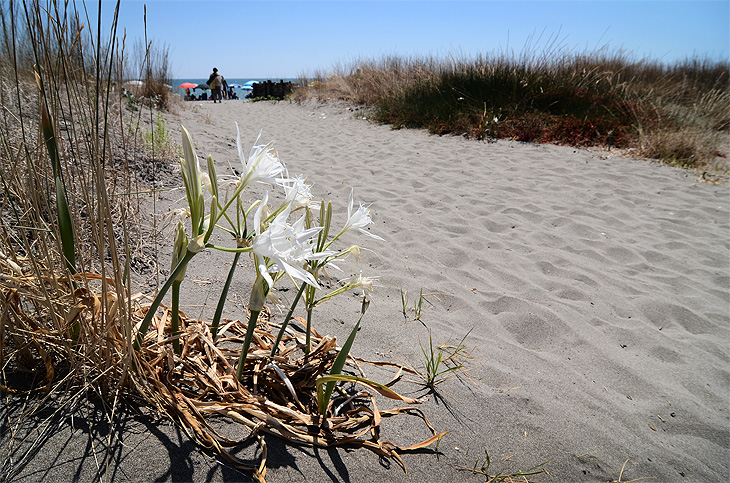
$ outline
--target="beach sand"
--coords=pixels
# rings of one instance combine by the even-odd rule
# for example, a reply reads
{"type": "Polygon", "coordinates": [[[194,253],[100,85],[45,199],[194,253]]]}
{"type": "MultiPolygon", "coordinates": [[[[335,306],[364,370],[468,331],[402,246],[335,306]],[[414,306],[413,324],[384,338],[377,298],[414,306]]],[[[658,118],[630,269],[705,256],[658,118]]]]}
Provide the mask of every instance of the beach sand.
{"type": "MultiPolygon", "coordinates": [[[[267,481],[484,481],[484,477],[457,469],[484,462],[485,448],[491,457],[490,473],[524,469],[547,462],[535,481],[605,481],[651,478],[661,482],[717,482],[730,480],[730,217],[730,188],[699,181],[696,173],[601,151],[503,141],[487,143],[371,124],[365,112],[338,103],[236,102],[187,104],[167,122],[178,140],[180,123],[191,132],[200,158],[212,153],[221,176],[230,166],[239,167],[235,138],[238,121],[246,153],[261,129],[263,141],[273,140],[291,175],[305,174],[317,199],[333,200],[335,225],[344,223],[349,192],[370,207],[374,223],[369,229],[386,241],[352,235],[346,240],[374,250],[342,264],[344,273],[329,273],[338,280],[356,273],[381,277],[352,351],[357,357],[423,366],[422,344],[456,343],[464,337],[472,359],[464,361],[468,372],[440,384],[420,408],[438,431],[451,431],[434,450],[402,455],[409,473],[365,450],[324,450],[285,445],[270,437],[267,481]],[[401,290],[407,291],[411,308],[420,291],[427,295],[420,321],[402,315],[401,290]]],[[[66,420],[17,482],[75,477],[86,481],[96,473],[94,458],[110,447],[113,456],[105,481],[244,481],[245,475],[217,463],[170,424],[152,425],[131,414],[114,432],[88,407],[75,420],[66,420]]],[[[231,258],[212,252],[192,261],[184,287],[188,315],[213,312],[231,258]]],[[[315,311],[315,329],[343,341],[356,321],[360,307],[357,295],[336,298],[315,311]]],[[[417,418],[402,415],[383,422],[383,437],[405,446],[426,438],[429,432],[417,418]]],[[[234,282],[227,316],[241,318],[253,277],[250,260],[234,282]]],[[[184,207],[183,193],[162,193],[157,211],[184,207]]],[[[394,388],[411,397],[427,394],[416,382],[399,382],[394,388]]],[[[365,366],[367,374],[387,383],[390,372],[365,366]]],[[[268,189],[261,185],[252,191],[252,199],[268,189]]],[[[240,437],[247,433],[226,425],[240,437]]]]}

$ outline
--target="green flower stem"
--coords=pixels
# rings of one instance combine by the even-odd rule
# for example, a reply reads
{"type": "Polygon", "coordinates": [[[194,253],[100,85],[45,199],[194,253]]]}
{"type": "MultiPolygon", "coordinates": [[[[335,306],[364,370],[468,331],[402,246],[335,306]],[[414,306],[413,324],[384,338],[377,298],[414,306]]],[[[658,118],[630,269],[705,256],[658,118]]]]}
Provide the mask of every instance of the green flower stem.
{"type": "MultiPolygon", "coordinates": [[[[225,217],[229,224],[232,228],[237,227],[226,212],[221,212],[224,217],[225,217]]],[[[218,204],[218,208],[219,210],[223,208],[222,207],[219,202],[218,204]]]]}
{"type": "Polygon", "coordinates": [[[181,351],[180,341],[178,337],[180,332],[179,321],[179,298],[181,281],[177,280],[172,283],[172,311],[171,324],[172,336],[176,337],[173,341],[174,352],[179,355],[181,351]]]}
{"type": "Polygon", "coordinates": [[[307,310],[306,338],[305,353],[307,356],[311,350],[311,324],[312,310],[313,310],[310,306],[307,310]]]}
{"type": "MultiPolygon", "coordinates": [[[[311,322],[312,312],[314,308],[314,298],[316,294],[316,287],[307,284],[307,293],[305,298],[307,315],[305,350],[305,355],[308,355],[311,349],[311,322]]],[[[310,270],[316,281],[318,274],[318,265],[314,264],[310,270]]]]}
{"type": "Polygon", "coordinates": [[[236,189],[228,200],[216,215],[215,218],[210,220],[210,223],[216,224],[223,214],[227,212],[227,210],[233,202],[233,201],[237,199],[240,194],[247,185],[248,183],[248,176],[236,189]]]}
{"type": "Polygon", "coordinates": [[[236,252],[224,286],[219,299],[215,314],[214,315],[211,326],[211,334],[214,340],[216,339],[219,325],[226,298],[241,254],[241,252],[236,252]]]}
{"type": "Polygon", "coordinates": [[[234,248],[216,245],[208,243],[205,248],[211,248],[219,251],[233,253],[238,253],[251,252],[253,247],[240,247],[234,248]]]}
{"type": "Polygon", "coordinates": [[[270,356],[273,360],[280,342],[291,318],[294,310],[300,299],[307,285],[304,281],[302,283],[292,304],[289,311],[286,316],[278,334],[276,341],[271,350],[270,356]]]}
{"type": "Polygon", "coordinates": [[[144,335],[148,331],[150,323],[168,290],[169,290],[177,277],[190,261],[195,256],[196,252],[187,251],[168,278],[165,282],[150,306],[141,325],[134,344],[134,349],[139,350],[142,344],[144,335]]]}
{"type": "Polygon", "coordinates": [[[260,311],[251,310],[251,312],[248,324],[246,336],[242,347],[241,356],[240,354],[236,375],[237,379],[241,380],[242,375],[245,362],[250,345],[257,322],[260,311]]]}

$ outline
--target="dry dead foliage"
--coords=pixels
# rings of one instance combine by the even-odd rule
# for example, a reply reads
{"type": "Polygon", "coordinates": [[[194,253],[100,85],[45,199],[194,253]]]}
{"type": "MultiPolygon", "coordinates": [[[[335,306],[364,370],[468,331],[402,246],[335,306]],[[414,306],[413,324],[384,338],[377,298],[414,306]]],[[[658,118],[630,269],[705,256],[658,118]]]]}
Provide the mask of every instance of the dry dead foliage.
{"type": "MultiPolygon", "coordinates": [[[[159,310],[139,352],[132,351],[132,332],[122,323],[114,323],[123,314],[124,298],[113,290],[113,281],[94,274],[58,275],[28,260],[3,256],[0,260],[0,385],[7,394],[49,391],[57,369],[62,366],[82,382],[94,381],[101,391],[122,393],[144,402],[152,409],[170,418],[198,443],[239,469],[249,471],[262,482],[266,474],[266,445],[262,432],[274,435],[290,443],[310,446],[364,448],[396,462],[405,469],[401,453],[423,448],[439,440],[446,433],[436,431],[416,405],[423,401],[399,395],[389,387],[400,378],[403,368],[387,363],[398,370],[391,382],[384,385],[363,383],[351,384],[331,401],[325,416],[319,414],[317,400],[317,379],[328,374],[339,349],[335,339],[312,332],[312,350],[308,356],[303,353],[304,336],[302,320],[291,321],[274,360],[268,358],[279,328],[263,311],[258,322],[242,380],[235,379],[235,368],[248,324],[237,320],[226,320],[215,342],[206,323],[181,316],[181,354],[174,353],[169,322],[171,311],[164,307],[159,310]],[[413,445],[403,446],[380,437],[382,418],[408,413],[420,417],[432,436],[413,445]],[[249,430],[243,440],[232,440],[220,434],[211,424],[211,417],[225,417],[249,430]],[[255,438],[260,447],[258,463],[252,465],[236,457],[230,450],[255,438]],[[390,409],[379,409],[375,394],[404,404],[390,409]],[[30,385],[12,375],[18,372],[35,372],[37,382],[30,385]],[[70,335],[74,326],[81,328],[75,341],[70,335]]],[[[142,294],[128,295],[134,310],[129,314],[130,328],[141,322],[149,305],[142,294]]],[[[364,376],[358,360],[350,358],[349,367],[358,376],[364,376]]]]}

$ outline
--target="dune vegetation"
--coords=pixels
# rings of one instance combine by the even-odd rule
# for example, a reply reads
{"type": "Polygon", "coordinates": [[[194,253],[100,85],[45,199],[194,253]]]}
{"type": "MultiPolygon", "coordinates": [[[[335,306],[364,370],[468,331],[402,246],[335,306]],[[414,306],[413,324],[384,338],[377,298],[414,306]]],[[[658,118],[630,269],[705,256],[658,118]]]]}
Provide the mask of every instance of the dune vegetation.
{"type": "Polygon", "coordinates": [[[686,167],[726,172],[730,123],[730,66],[728,62],[694,58],[669,65],[649,60],[635,61],[622,52],[601,51],[578,54],[563,50],[553,38],[542,51],[529,44],[521,55],[494,54],[468,59],[407,58],[390,56],[379,59],[365,59],[336,67],[329,73],[302,77],[302,86],[295,96],[298,100],[312,95],[323,99],[336,98],[371,107],[374,120],[399,128],[422,128],[434,134],[455,134],[481,140],[508,139],[529,142],[630,149],[633,154],[686,167]]]}
{"type": "MultiPolygon", "coordinates": [[[[130,55],[116,30],[118,2],[108,31],[88,31],[92,22],[70,4],[53,0],[0,4],[0,181],[0,394],[4,400],[0,481],[11,481],[20,474],[66,417],[90,400],[102,402],[111,425],[122,404],[141,409],[152,417],[166,417],[221,460],[263,482],[266,472],[266,434],[306,446],[365,448],[404,467],[400,454],[436,444],[446,432],[437,432],[415,405],[423,400],[398,395],[391,387],[407,369],[390,363],[397,375],[387,386],[367,379],[349,352],[361,323],[357,320],[341,348],[333,337],[319,335],[311,318],[315,308],[332,297],[359,288],[362,292],[361,320],[369,304],[366,292],[375,279],[361,276],[328,291],[318,284],[329,264],[359,252],[359,246],[330,247],[346,231],[361,231],[372,222],[367,207],[350,200],[346,217],[324,201],[311,205],[303,178],[290,178],[271,143],[256,144],[247,158],[237,140],[244,174],[218,178],[212,157],[202,169],[190,135],[183,129],[181,147],[173,146],[161,112],[175,100],[167,84],[170,78],[167,48],[150,42],[136,43],[130,55]],[[204,249],[233,261],[212,323],[188,318],[177,308],[188,262],[204,249]],[[255,280],[248,305],[250,317],[244,321],[222,318],[228,288],[242,254],[254,260],[255,280]],[[380,439],[381,420],[404,414],[420,416],[430,435],[418,443],[402,446],[380,439]],[[188,204],[176,208],[181,215],[173,240],[166,239],[155,209],[156,190],[184,189],[188,204]],[[283,324],[272,321],[265,301],[274,284],[293,284],[297,295],[283,324]],[[266,196],[252,202],[240,192],[259,181],[285,193],[278,209],[266,196]],[[222,417],[242,427],[244,436],[232,441],[218,433],[208,420],[222,417]],[[380,410],[375,404],[375,394],[410,406],[380,410]],[[227,234],[232,246],[218,246],[211,235],[219,230],[227,234]],[[300,299],[305,307],[307,320],[291,315],[300,299]],[[250,458],[236,455],[242,445],[255,452],[250,458]],[[172,267],[161,269],[159,261],[172,255],[172,267]],[[286,220],[295,211],[298,221],[286,220]],[[181,178],[172,168],[179,163],[181,178]],[[162,247],[172,252],[161,258],[162,247]]],[[[114,465],[109,448],[98,470],[114,465]]]]}
{"type": "MultiPolygon", "coordinates": [[[[326,298],[373,282],[364,277],[329,293],[316,292],[316,283],[326,264],[360,248],[341,248],[329,253],[330,246],[345,230],[358,230],[371,222],[367,207],[350,202],[342,229],[323,200],[317,215],[303,205],[295,228],[286,221],[297,196],[266,213],[267,197],[246,206],[237,196],[256,177],[255,166],[278,166],[270,144],[256,145],[247,161],[239,149],[245,171],[229,199],[219,190],[212,160],[208,160],[205,180],[190,137],[183,135],[181,148],[172,145],[164,120],[156,114],[176,102],[168,87],[171,77],[167,47],[145,41],[128,48],[112,20],[108,31],[89,31],[90,20],[67,3],[50,0],[0,3],[0,388],[6,407],[0,475],[10,481],[26,467],[43,444],[28,443],[48,436],[65,416],[88,399],[103,400],[113,421],[116,405],[128,402],[176,422],[198,443],[232,465],[263,480],[267,471],[264,432],[299,445],[362,447],[402,465],[399,454],[437,444],[444,432],[438,432],[414,405],[422,401],[397,394],[390,386],[408,369],[391,364],[397,376],[385,386],[365,379],[347,356],[361,322],[352,320],[352,333],[342,346],[313,329],[312,312],[326,298]],[[249,321],[216,319],[211,322],[189,319],[175,309],[188,260],[204,249],[231,255],[230,280],[241,253],[254,258],[256,270],[249,321]],[[149,215],[149,199],[168,182],[186,191],[188,219],[177,227],[174,244],[149,215]],[[281,325],[269,320],[263,302],[273,283],[293,283],[306,308],[306,320],[288,316],[281,325]],[[413,413],[425,422],[427,437],[404,447],[380,439],[381,418],[413,413]],[[215,414],[248,428],[260,451],[254,461],[243,461],[228,449],[238,444],[219,435],[206,421],[215,414]],[[304,225],[309,237],[293,249],[302,256],[284,260],[277,251],[258,251],[261,236],[294,239],[304,225]],[[209,235],[229,221],[233,247],[213,246],[209,235]],[[159,247],[174,245],[173,266],[160,269],[159,247]],[[378,411],[374,394],[410,405],[378,411]],[[172,307],[165,307],[167,289],[172,290],[172,307]],[[35,419],[53,403],[50,417],[35,419]],[[180,162],[182,181],[172,167],[180,162]]],[[[466,63],[396,59],[358,63],[297,94],[342,99],[372,107],[376,120],[398,127],[426,128],[437,134],[463,134],[476,139],[510,138],[527,141],[636,148],[641,154],[699,168],[714,168],[729,127],[728,65],[695,61],[671,67],[630,62],[620,57],[573,57],[556,62],[534,56],[516,60],[482,58],[466,63]]],[[[432,362],[427,387],[452,373],[452,359],[430,346],[424,357],[432,362]]],[[[368,308],[363,298],[361,316],[368,308]]]]}

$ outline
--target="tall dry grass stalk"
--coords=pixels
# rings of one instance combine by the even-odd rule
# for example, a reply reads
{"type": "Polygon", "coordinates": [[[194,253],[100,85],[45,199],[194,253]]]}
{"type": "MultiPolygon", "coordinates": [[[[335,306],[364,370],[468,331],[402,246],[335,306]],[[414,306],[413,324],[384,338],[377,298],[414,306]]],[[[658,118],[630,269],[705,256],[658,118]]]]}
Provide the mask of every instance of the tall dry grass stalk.
{"type": "MultiPolygon", "coordinates": [[[[438,441],[446,432],[437,432],[420,411],[410,406],[419,402],[363,377],[340,373],[349,358],[332,337],[322,337],[308,323],[306,353],[292,321],[278,333],[257,328],[258,313],[266,314],[263,298],[248,323],[226,320],[215,338],[207,324],[170,314],[159,295],[152,306],[145,305],[146,295],[133,292],[133,272],[144,251],[156,250],[156,240],[149,244],[135,221],[140,200],[135,194],[147,189],[137,178],[156,183],[155,134],[165,132],[164,123],[156,123],[152,112],[144,109],[165,106],[154,86],[164,85],[167,55],[158,56],[145,40],[145,57],[135,76],[143,82],[136,94],[122,88],[132,72],[127,66],[124,40],[117,40],[116,22],[121,1],[109,12],[99,1],[99,15],[93,22],[68,2],[35,0],[0,4],[0,125],[0,215],[0,382],[8,431],[0,434],[0,480],[16,478],[63,418],[49,418],[28,429],[26,422],[53,399],[62,405],[54,414],[78,408],[83,398],[96,396],[110,405],[112,426],[118,401],[130,397],[174,421],[203,446],[216,452],[219,457],[263,480],[266,460],[265,442],[259,433],[268,432],[293,443],[324,447],[345,446],[365,448],[403,465],[400,453],[419,450],[438,441]],[[223,438],[206,419],[217,414],[249,429],[262,447],[260,464],[251,466],[226,449],[238,443],[223,438]],[[402,414],[420,416],[431,434],[426,440],[404,447],[380,439],[381,419],[402,414]],[[369,389],[336,396],[344,401],[334,405],[334,385],[344,380],[369,389]],[[11,412],[17,394],[38,395],[28,411],[11,412]],[[405,403],[406,407],[378,411],[374,393],[405,403]],[[149,125],[154,126],[150,140],[139,132],[143,112],[150,112],[149,125]],[[107,31],[102,31],[102,12],[112,18],[107,31]],[[253,350],[233,350],[244,338],[253,350]],[[261,365],[260,354],[272,354],[269,365],[261,365]],[[139,144],[152,148],[150,160],[139,144]],[[231,362],[240,361],[237,374],[231,362]],[[94,33],[86,25],[99,25],[94,33]]],[[[363,206],[352,214],[355,224],[364,222],[363,206]]],[[[189,244],[185,250],[184,260],[194,253],[189,244]]],[[[355,329],[345,345],[348,351],[356,333],[355,329]]],[[[216,227],[215,216],[207,231],[216,227]]]]}
{"type": "MultiPolygon", "coordinates": [[[[94,325],[100,330],[85,330],[75,335],[76,339],[57,346],[70,360],[89,359],[93,364],[83,363],[71,369],[90,373],[98,370],[123,369],[104,343],[109,311],[119,311],[122,330],[129,333],[128,306],[122,302],[129,296],[124,274],[129,272],[128,261],[119,256],[129,242],[125,226],[115,222],[124,218],[131,202],[128,197],[117,196],[116,187],[131,193],[131,186],[109,183],[109,174],[120,168],[118,155],[108,128],[112,87],[114,44],[102,42],[100,32],[89,33],[78,13],[56,2],[12,3],[4,5],[1,15],[4,26],[2,48],[5,57],[3,105],[2,172],[4,197],[2,251],[17,262],[31,260],[29,275],[40,281],[50,277],[57,279],[44,290],[45,300],[36,302],[31,318],[47,313],[48,330],[58,335],[69,334],[77,291],[89,290],[93,282],[82,278],[71,281],[73,273],[98,273],[102,301],[94,325]],[[68,199],[68,213],[73,231],[55,215],[56,198],[63,195],[68,199]],[[70,237],[78,257],[70,264],[68,243],[62,243],[70,237]],[[52,23],[45,21],[49,13],[66,22],[52,23]],[[108,296],[111,292],[118,295],[113,308],[108,296]],[[58,300],[65,300],[64,309],[54,306],[58,300]],[[41,116],[47,121],[47,128],[40,129],[41,116]],[[78,354],[80,346],[90,352],[78,354]]],[[[21,335],[14,335],[15,343],[22,347],[28,344],[21,335]]],[[[19,318],[13,328],[24,330],[19,318]]]]}
{"type": "MultiPolygon", "coordinates": [[[[135,364],[131,341],[133,329],[132,266],[143,258],[140,227],[134,224],[139,201],[134,193],[140,191],[134,171],[144,148],[140,136],[125,131],[126,99],[120,95],[125,73],[124,42],[117,40],[116,23],[120,3],[100,5],[98,18],[89,19],[84,4],[50,1],[3,2],[0,6],[0,197],[0,384],[5,395],[24,391],[83,396],[89,391],[113,402],[133,375],[135,364]],[[87,26],[97,24],[96,32],[87,26]]],[[[18,447],[5,444],[1,461],[6,479],[20,471],[32,453],[18,454],[18,447]]],[[[11,419],[11,427],[22,422],[11,419]]]]}

